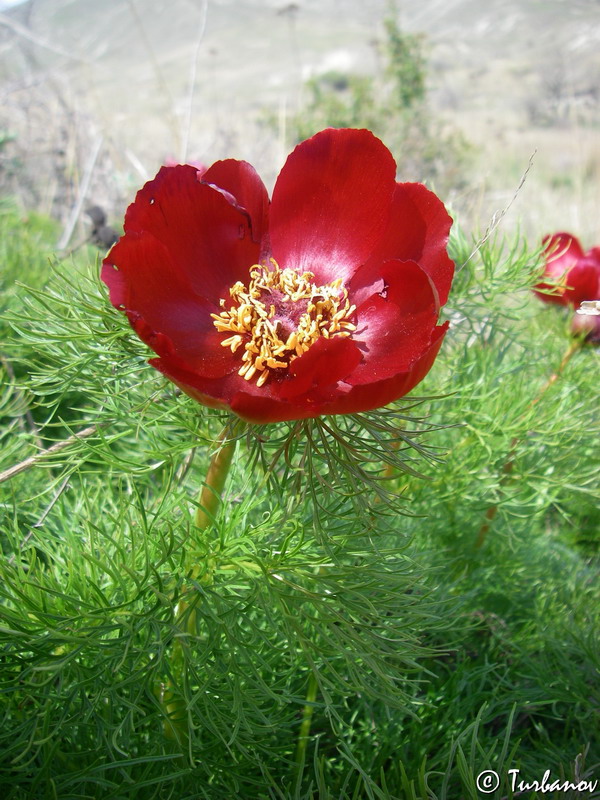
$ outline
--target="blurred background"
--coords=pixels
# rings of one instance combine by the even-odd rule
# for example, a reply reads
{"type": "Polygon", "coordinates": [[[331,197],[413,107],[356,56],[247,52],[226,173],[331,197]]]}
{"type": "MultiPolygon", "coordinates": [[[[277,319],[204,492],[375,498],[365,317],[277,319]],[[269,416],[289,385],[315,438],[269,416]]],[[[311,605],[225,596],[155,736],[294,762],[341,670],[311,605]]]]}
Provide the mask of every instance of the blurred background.
{"type": "Polygon", "coordinates": [[[495,221],[511,232],[518,228],[537,242],[546,232],[569,229],[588,247],[600,242],[600,2],[596,0],[398,0],[296,0],[170,0],[30,0],[0,4],[0,194],[16,197],[22,208],[49,214],[61,223],[60,248],[86,232],[85,206],[100,204],[117,229],[136,189],[164,163],[186,161],[209,163],[226,156],[249,160],[270,188],[290,148],[326,125],[369,127],[384,139],[398,161],[400,180],[423,180],[440,194],[465,229],[478,233],[495,221]]]}

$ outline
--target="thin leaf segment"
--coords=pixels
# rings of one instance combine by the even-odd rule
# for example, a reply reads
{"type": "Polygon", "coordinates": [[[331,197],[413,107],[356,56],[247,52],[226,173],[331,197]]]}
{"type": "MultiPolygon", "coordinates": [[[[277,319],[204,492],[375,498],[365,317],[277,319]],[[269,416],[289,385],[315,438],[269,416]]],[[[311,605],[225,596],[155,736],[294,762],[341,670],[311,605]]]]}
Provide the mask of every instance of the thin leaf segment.
{"type": "MultiPolygon", "coordinates": [[[[349,304],[348,293],[340,278],[323,285],[317,285],[314,281],[315,276],[310,270],[301,274],[290,268],[281,269],[275,260],[270,258],[271,266],[254,265],[250,271],[250,281],[247,288],[240,280],[228,290],[234,305],[218,314],[211,314],[218,332],[229,332],[233,334],[222,341],[221,345],[230,348],[233,354],[243,345],[242,365],[237,372],[248,381],[258,374],[257,387],[264,386],[272,370],[284,370],[320,338],[346,337],[357,328],[352,321],[357,306],[349,304]]],[[[221,308],[226,305],[225,299],[220,300],[221,308]]]]}

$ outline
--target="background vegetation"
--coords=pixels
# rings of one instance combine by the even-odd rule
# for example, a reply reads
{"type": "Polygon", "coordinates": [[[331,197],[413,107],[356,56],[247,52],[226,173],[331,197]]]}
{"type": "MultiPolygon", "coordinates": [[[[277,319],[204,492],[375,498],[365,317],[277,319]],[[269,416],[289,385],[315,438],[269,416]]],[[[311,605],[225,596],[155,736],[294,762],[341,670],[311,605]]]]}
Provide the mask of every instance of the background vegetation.
{"type": "MultiPolygon", "coordinates": [[[[78,221],[70,253],[56,248],[80,199],[82,181],[68,182],[59,220],[23,208],[23,195],[3,199],[0,208],[0,546],[0,790],[10,800],[49,798],[278,798],[400,798],[410,800],[480,798],[475,779],[485,769],[497,770],[501,780],[494,799],[513,797],[508,769],[519,769],[524,780],[598,778],[598,552],[600,464],[598,454],[598,350],[572,347],[567,312],[545,306],[529,292],[539,266],[538,239],[527,241],[517,231],[476,233],[472,217],[458,218],[450,247],[458,270],[446,313],[452,324],[437,362],[423,385],[381,417],[342,418],[305,430],[314,440],[307,463],[302,436],[290,440],[288,462],[274,455],[295,430],[292,425],[269,426],[240,441],[220,514],[204,533],[193,525],[198,493],[223,419],[191,402],[145,363],[149,353],[110,304],[98,279],[98,252],[78,240],[90,229],[78,221]],[[403,437],[396,455],[402,469],[383,471],[390,435],[377,430],[380,423],[403,437]],[[168,697],[182,716],[178,725],[165,721],[168,697]],[[183,625],[176,612],[184,594],[192,609],[183,625]]],[[[458,193],[477,153],[441,123],[424,90],[430,72],[423,38],[404,31],[390,10],[381,29],[384,57],[375,77],[347,71],[312,78],[302,90],[302,111],[285,115],[286,145],[327,124],[369,125],[386,138],[401,164],[458,193]]],[[[92,185],[108,155],[99,153],[90,170],[92,185]]],[[[15,175],[29,175],[8,150],[15,175]]]]}

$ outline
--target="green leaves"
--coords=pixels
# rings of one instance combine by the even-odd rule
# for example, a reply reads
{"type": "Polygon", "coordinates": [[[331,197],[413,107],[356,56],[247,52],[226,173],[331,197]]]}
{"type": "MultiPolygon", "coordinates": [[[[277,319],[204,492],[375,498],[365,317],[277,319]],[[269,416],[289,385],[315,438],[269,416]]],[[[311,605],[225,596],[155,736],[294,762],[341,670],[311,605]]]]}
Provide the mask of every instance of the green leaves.
{"type": "Polygon", "coordinates": [[[202,532],[193,523],[198,494],[224,418],[179,394],[145,363],[148,353],[103,295],[93,267],[69,260],[31,290],[11,284],[0,374],[0,474],[25,463],[0,485],[0,795],[16,800],[43,797],[184,798],[356,798],[442,800],[476,796],[476,777],[486,768],[502,775],[515,766],[533,779],[545,772],[574,774],[590,745],[586,771],[594,761],[598,608],[597,549],[599,466],[597,448],[597,354],[589,348],[574,356],[537,404],[532,404],[565,352],[567,322],[556,309],[546,309],[529,293],[536,257],[520,240],[472,242],[455,230],[452,250],[461,269],[448,308],[452,328],[419,396],[374,413],[262,427],[240,432],[234,463],[212,526],[202,532]],[[188,732],[186,748],[165,734],[165,691],[173,691],[188,732]],[[490,504],[499,506],[482,548],[475,551],[477,534],[490,504]],[[503,464],[514,449],[513,470],[503,477],[503,464]],[[304,743],[301,775],[296,755],[300,737],[304,743]]]}

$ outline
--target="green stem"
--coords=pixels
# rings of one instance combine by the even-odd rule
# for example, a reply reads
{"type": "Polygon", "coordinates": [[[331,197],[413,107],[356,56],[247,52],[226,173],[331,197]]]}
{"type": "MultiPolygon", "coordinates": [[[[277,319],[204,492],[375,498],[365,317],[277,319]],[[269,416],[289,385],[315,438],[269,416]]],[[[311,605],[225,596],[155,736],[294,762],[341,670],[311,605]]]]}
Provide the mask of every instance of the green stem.
{"type": "MultiPolygon", "coordinates": [[[[196,610],[185,598],[188,592],[185,588],[174,612],[177,631],[170,657],[171,675],[161,695],[161,702],[165,715],[163,730],[168,739],[174,740],[182,749],[189,749],[189,730],[187,718],[187,704],[183,693],[175,687],[183,678],[185,671],[184,638],[188,635],[194,636],[197,631],[196,610]]],[[[217,449],[212,456],[204,483],[200,492],[199,505],[195,514],[195,525],[202,530],[206,530],[214,521],[235,450],[236,441],[233,437],[242,423],[237,422],[225,427],[217,441],[217,449]]]]}
{"type": "Polygon", "coordinates": [[[304,767],[306,755],[306,750],[310,736],[310,731],[314,708],[318,690],[318,685],[315,674],[311,671],[309,679],[305,705],[303,711],[303,715],[298,737],[295,760],[296,772],[296,792],[300,788],[304,767]]]}
{"type": "MultiPolygon", "coordinates": [[[[557,369],[549,378],[529,405],[520,419],[524,418],[530,410],[538,404],[546,392],[559,378],[572,357],[581,347],[583,343],[583,339],[579,338],[571,342],[569,346],[565,352],[557,369]]],[[[481,549],[485,542],[486,536],[498,511],[499,505],[496,503],[488,508],[485,515],[485,519],[479,530],[475,544],[475,549],[481,549]]],[[[504,485],[513,470],[519,438],[513,437],[508,457],[503,466],[500,485],[504,485]]]]}
{"type": "Polygon", "coordinates": [[[199,506],[195,515],[195,525],[204,531],[213,521],[220,502],[222,493],[235,450],[236,440],[232,438],[240,424],[235,422],[233,426],[226,426],[220,435],[218,441],[219,447],[213,455],[199,498],[199,506]]]}
{"type": "MultiPolygon", "coordinates": [[[[389,479],[394,478],[395,470],[391,463],[387,463],[384,468],[383,475],[383,479],[389,479]]],[[[393,442],[391,447],[395,450],[399,450],[399,442],[393,442]]]]}

